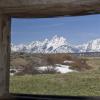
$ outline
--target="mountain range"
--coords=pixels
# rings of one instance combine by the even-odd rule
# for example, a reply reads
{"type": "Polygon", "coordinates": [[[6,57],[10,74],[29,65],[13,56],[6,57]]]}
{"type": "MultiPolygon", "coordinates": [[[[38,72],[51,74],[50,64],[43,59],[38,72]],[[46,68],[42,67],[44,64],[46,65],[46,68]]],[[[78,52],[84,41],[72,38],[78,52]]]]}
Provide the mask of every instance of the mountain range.
{"type": "Polygon", "coordinates": [[[100,39],[98,39],[92,40],[86,43],[79,45],[73,45],[68,42],[67,39],[61,36],[58,36],[56,35],[54,36],[50,39],[45,39],[41,41],[32,41],[31,43],[25,44],[14,45],[12,42],[11,47],[11,51],[14,52],[20,52],[35,53],[73,53],[88,52],[100,52],[100,39]]]}

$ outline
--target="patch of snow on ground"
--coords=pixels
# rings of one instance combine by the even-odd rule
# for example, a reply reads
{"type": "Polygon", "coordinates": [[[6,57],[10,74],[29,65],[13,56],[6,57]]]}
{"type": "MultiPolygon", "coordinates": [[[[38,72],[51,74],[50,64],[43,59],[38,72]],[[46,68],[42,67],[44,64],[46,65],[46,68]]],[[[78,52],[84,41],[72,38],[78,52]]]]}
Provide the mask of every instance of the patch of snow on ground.
{"type": "Polygon", "coordinates": [[[38,70],[43,71],[44,71],[49,68],[50,69],[55,68],[56,71],[57,69],[57,72],[64,73],[72,72],[75,71],[68,68],[71,66],[66,65],[56,64],[56,66],[55,67],[51,66],[44,66],[38,67],[38,70]]]}
{"type": "Polygon", "coordinates": [[[10,74],[11,76],[15,75],[15,73],[19,72],[15,69],[10,69],[10,74]]]}
{"type": "Polygon", "coordinates": [[[52,69],[54,67],[52,66],[40,66],[42,67],[38,67],[38,70],[44,71],[48,69],[52,69]]]}
{"type": "Polygon", "coordinates": [[[64,63],[74,63],[74,61],[65,60],[64,63]]]}
{"type": "Polygon", "coordinates": [[[22,71],[24,69],[10,69],[10,75],[12,76],[22,71]]]}
{"type": "Polygon", "coordinates": [[[65,73],[71,72],[75,71],[68,68],[71,66],[66,65],[56,64],[57,67],[56,68],[57,71],[61,73],[65,73]]]}

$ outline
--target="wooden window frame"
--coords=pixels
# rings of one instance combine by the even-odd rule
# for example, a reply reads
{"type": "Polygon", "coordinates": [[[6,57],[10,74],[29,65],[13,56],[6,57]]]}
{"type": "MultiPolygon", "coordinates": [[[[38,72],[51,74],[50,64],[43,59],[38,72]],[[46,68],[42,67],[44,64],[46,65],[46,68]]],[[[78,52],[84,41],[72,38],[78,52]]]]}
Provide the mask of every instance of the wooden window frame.
{"type": "MultiPolygon", "coordinates": [[[[64,4],[66,3],[68,5],[66,1],[62,0],[59,0],[59,3],[55,2],[54,1],[55,5],[53,4],[53,0],[51,0],[50,5],[49,2],[43,2],[43,3],[38,0],[36,1],[38,2],[32,4],[36,5],[33,7],[33,5],[29,7],[24,6],[22,1],[27,1],[25,0],[19,0],[21,2],[16,2],[17,6],[14,4],[15,5],[11,5],[9,4],[11,3],[6,4],[6,0],[1,0],[2,3],[0,3],[0,97],[3,98],[15,98],[20,99],[18,98],[34,99],[34,98],[38,100],[50,100],[48,99],[57,100],[74,100],[72,99],[78,100],[82,99],[87,100],[100,100],[100,97],[77,97],[59,96],[50,96],[42,95],[44,96],[39,95],[15,94],[13,94],[9,93],[9,81],[10,75],[9,77],[10,59],[10,55],[11,33],[11,18],[15,17],[16,18],[25,18],[44,17],[49,17],[69,15],[74,16],[84,15],[95,14],[100,14],[100,1],[98,0],[94,1],[96,0],[87,0],[88,1],[87,3],[86,1],[86,0],[83,1],[84,0],[80,0],[80,3],[77,3],[73,2],[73,0],[70,2],[69,3],[73,5],[69,6],[65,6],[64,4]],[[32,9],[36,10],[38,10],[32,13],[31,14],[32,9]],[[22,3],[22,8],[20,4],[20,3],[22,3]],[[38,6],[38,7],[36,6],[38,5],[36,4],[40,4],[38,6]],[[73,9],[68,9],[71,7],[73,9]],[[61,5],[60,2],[63,2],[61,5]],[[12,6],[10,8],[9,5],[12,6]],[[14,6],[16,7],[14,8],[13,6],[14,6]],[[45,4],[47,3],[48,5],[45,4]],[[45,7],[42,6],[44,5],[45,7]],[[82,5],[82,10],[81,8],[82,5]],[[40,8],[38,9],[39,6],[40,8]],[[37,12],[40,11],[39,13],[37,12]],[[75,3],[75,5],[73,4],[75,3]],[[49,14],[48,12],[49,10],[49,14]],[[3,7],[4,6],[6,7],[3,7]],[[56,8],[58,9],[55,9],[56,8]],[[89,2],[89,4],[88,3],[89,2]]],[[[26,0],[28,1],[24,4],[27,5],[29,3],[30,6],[32,1],[33,3],[33,0],[26,0]],[[29,1],[31,2],[28,2],[29,1]]],[[[11,4],[13,4],[13,2],[14,0],[8,0],[12,2],[11,4]]],[[[46,1],[44,0],[43,0],[41,1],[46,1]]],[[[18,1],[18,0],[17,0],[14,1],[18,1]]]]}

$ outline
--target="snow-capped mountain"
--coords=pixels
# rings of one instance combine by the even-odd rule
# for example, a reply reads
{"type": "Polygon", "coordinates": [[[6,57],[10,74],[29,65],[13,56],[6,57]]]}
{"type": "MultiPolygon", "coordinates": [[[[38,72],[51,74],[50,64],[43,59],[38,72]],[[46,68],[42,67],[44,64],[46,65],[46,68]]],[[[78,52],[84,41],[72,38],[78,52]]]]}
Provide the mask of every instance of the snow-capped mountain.
{"type": "Polygon", "coordinates": [[[90,41],[87,43],[80,45],[74,46],[67,41],[68,40],[63,37],[60,37],[56,35],[51,39],[49,39],[51,40],[47,39],[40,41],[32,41],[31,43],[27,44],[21,44],[17,45],[11,44],[11,50],[14,52],[21,52],[36,53],[69,53],[67,52],[72,53],[87,52],[100,52],[100,39],[98,39],[90,41]]]}
{"type": "Polygon", "coordinates": [[[76,46],[78,49],[79,47],[80,52],[100,52],[100,39],[95,39],[97,40],[92,40],[85,44],[76,46]]]}
{"type": "Polygon", "coordinates": [[[68,42],[64,37],[58,37],[56,34],[52,39],[48,40],[50,39],[46,39],[42,41],[34,41],[28,44],[23,44],[17,45],[11,44],[11,50],[14,52],[21,52],[36,53],[61,53],[74,52],[78,52],[78,49],[70,44],[68,42]]]}

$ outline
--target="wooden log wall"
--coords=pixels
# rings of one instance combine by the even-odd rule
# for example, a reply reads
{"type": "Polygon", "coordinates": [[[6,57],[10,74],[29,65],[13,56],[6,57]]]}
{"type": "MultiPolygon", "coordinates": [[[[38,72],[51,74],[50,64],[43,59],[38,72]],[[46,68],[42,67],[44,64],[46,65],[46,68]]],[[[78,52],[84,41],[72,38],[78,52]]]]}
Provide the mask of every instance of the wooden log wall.
{"type": "Polygon", "coordinates": [[[2,14],[1,12],[0,14],[0,96],[4,96],[8,94],[9,92],[9,74],[10,60],[10,25],[11,27],[10,22],[11,22],[9,17],[7,17],[7,16],[2,14]]]}
{"type": "Polygon", "coordinates": [[[0,7],[3,11],[3,13],[10,15],[13,17],[29,17],[27,18],[32,17],[48,17],[65,16],[77,16],[82,15],[93,14],[100,13],[100,0],[0,0],[0,7]]]}

